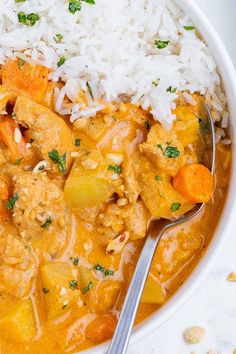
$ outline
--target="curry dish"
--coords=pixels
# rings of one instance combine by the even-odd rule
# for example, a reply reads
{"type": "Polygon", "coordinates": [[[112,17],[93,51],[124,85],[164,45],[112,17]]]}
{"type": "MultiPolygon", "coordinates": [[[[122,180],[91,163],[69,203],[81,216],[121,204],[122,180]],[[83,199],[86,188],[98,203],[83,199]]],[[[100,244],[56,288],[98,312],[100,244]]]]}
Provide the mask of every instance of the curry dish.
{"type": "MultiPolygon", "coordinates": [[[[165,234],[158,248],[141,301],[137,321],[141,321],[163,305],[182,283],[202,256],[211,239],[224,203],[230,172],[231,149],[220,142],[217,146],[217,164],[215,179],[201,163],[201,122],[200,95],[193,95],[196,105],[186,104],[180,93],[175,111],[176,119],[170,131],[166,130],[154,120],[149,112],[127,102],[127,98],[113,104],[102,102],[105,108],[94,117],[78,119],[72,124],[54,111],[54,90],[62,84],[48,81],[48,69],[37,65],[31,65],[19,59],[9,61],[1,67],[0,106],[0,335],[0,353],[59,353],[79,351],[107,340],[112,336],[133,271],[144,242],[148,223],[150,217],[173,219],[185,213],[199,202],[208,202],[203,213],[191,223],[187,223],[165,234]]],[[[77,100],[86,106],[88,97],[80,90],[77,100]]]]}

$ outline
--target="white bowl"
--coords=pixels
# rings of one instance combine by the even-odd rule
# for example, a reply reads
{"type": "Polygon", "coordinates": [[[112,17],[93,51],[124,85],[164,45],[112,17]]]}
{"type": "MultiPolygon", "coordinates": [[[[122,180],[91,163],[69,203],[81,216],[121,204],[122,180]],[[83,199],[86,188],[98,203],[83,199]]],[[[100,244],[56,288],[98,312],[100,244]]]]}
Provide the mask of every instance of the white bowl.
{"type": "MultiPolygon", "coordinates": [[[[217,254],[223,241],[225,241],[230,234],[232,227],[235,222],[234,210],[236,210],[236,193],[234,181],[236,177],[236,165],[233,159],[229,191],[225,206],[212,241],[210,244],[206,253],[192,273],[181,287],[163,307],[152,315],[138,326],[132,335],[131,342],[136,341],[149,333],[155,329],[174,314],[185,302],[206,275],[209,270],[212,260],[217,254]]],[[[190,16],[210,49],[213,56],[217,64],[222,80],[226,94],[231,120],[230,125],[232,141],[236,142],[236,120],[233,118],[236,117],[236,73],[233,65],[225,47],[222,41],[209,21],[193,0],[175,0],[178,5],[190,16]]],[[[84,354],[105,354],[108,347],[108,343],[104,343],[88,350],[82,352],[84,354]]],[[[233,156],[235,148],[233,142],[233,156]]]]}

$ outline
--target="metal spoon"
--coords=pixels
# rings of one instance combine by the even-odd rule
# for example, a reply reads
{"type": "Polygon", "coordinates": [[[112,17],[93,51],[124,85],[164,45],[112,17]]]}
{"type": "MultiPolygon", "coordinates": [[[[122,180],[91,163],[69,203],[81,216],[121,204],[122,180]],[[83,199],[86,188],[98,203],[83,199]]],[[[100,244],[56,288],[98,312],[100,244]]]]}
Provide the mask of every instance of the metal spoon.
{"type": "MultiPolygon", "coordinates": [[[[150,221],[148,235],[140,256],[131,282],[122,309],[117,326],[108,351],[107,354],[125,354],[127,350],[132,329],[143,290],[156,249],[164,233],[171,228],[176,226],[193,218],[200,213],[204,207],[204,203],[195,205],[195,208],[184,215],[174,220],[159,219],[159,220],[154,219],[150,221]]],[[[204,102],[202,105],[201,129],[202,145],[202,159],[204,164],[210,169],[212,174],[214,174],[215,166],[215,143],[214,124],[210,109],[204,102]],[[203,161],[209,151],[211,155],[208,161],[203,161]]]]}

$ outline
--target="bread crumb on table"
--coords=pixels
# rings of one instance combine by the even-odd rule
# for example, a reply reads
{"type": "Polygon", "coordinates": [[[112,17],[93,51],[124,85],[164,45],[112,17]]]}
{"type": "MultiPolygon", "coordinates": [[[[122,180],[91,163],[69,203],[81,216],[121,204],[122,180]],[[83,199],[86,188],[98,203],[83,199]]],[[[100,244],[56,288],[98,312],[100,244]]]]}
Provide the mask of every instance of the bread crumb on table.
{"type": "Polygon", "coordinates": [[[189,344],[193,344],[200,343],[203,339],[205,335],[205,329],[202,327],[198,326],[194,326],[189,328],[184,331],[183,335],[185,342],[189,344]]]}
{"type": "Polygon", "coordinates": [[[227,279],[227,280],[232,282],[236,282],[236,273],[234,272],[232,272],[228,274],[227,279]]]}

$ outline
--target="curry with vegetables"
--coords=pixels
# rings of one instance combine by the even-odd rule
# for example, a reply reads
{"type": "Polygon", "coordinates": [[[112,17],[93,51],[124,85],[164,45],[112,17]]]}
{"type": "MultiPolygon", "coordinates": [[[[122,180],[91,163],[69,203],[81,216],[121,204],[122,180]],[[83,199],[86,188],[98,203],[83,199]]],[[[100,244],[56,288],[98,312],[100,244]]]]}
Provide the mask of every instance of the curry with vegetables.
{"type": "MultiPolygon", "coordinates": [[[[220,142],[217,147],[217,165],[215,179],[206,167],[201,164],[201,95],[193,95],[196,105],[186,104],[180,93],[175,111],[176,119],[171,129],[167,130],[152,118],[150,112],[126,102],[103,103],[103,109],[96,116],[78,119],[72,124],[66,116],[60,116],[54,109],[54,89],[62,84],[48,81],[48,68],[17,60],[10,60],[1,68],[0,105],[0,341],[1,353],[61,353],[78,351],[109,339],[113,334],[129,283],[145,239],[148,222],[151,217],[173,219],[192,209],[197,202],[208,202],[203,213],[191,223],[187,223],[165,234],[158,248],[142,297],[137,320],[141,321],[164,304],[183,282],[203,254],[211,239],[223,206],[228,184],[230,169],[231,149],[220,142]]],[[[79,91],[77,100],[86,106],[91,89],[87,92],[79,91]]],[[[69,98],[65,98],[65,104],[69,104],[69,98]]]]}

